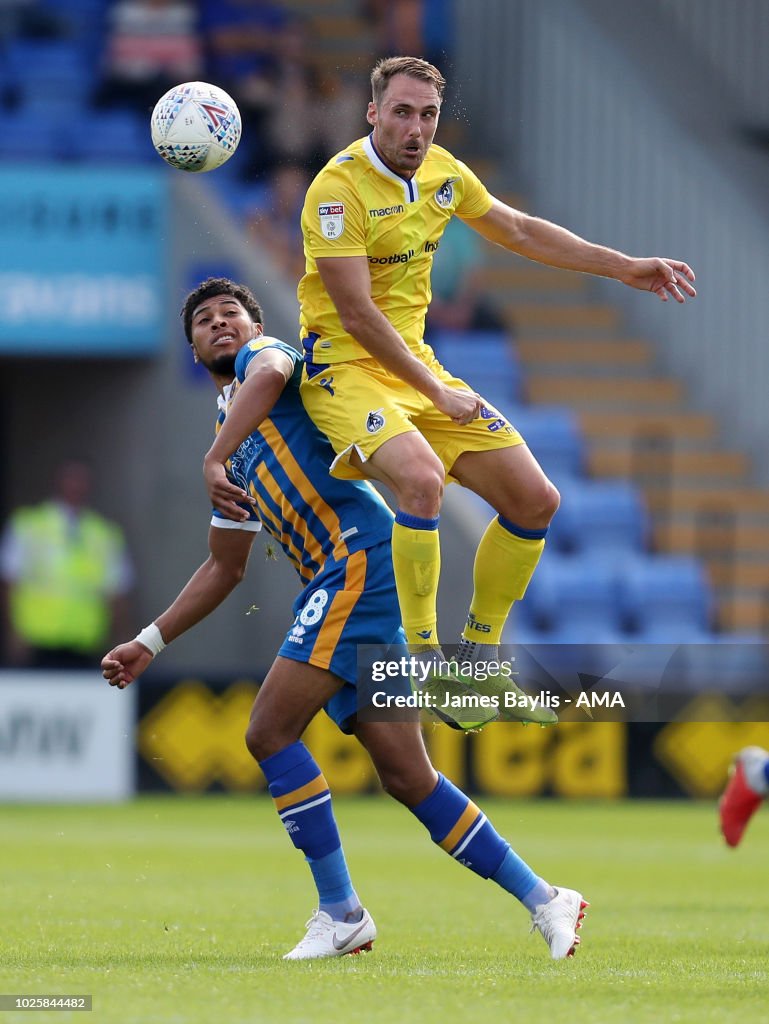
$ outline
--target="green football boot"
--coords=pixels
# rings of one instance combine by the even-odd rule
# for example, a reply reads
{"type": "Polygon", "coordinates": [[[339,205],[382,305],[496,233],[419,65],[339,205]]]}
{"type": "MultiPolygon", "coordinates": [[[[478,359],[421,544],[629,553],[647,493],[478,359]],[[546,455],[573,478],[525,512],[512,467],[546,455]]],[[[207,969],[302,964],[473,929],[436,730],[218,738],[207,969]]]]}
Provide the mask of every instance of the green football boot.
{"type": "Polygon", "coordinates": [[[484,681],[460,674],[458,678],[479,694],[496,698],[498,703],[498,722],[520,722],[525,725],[538,724],[542,727],[558,724],[558,717],[552,709],[533,704],[533,699],[507,674],[490,675],[484,681]]]}
{"type": "Polygon", "coordinates": [[[429,705],[425,704],[424,708],[430,717],[438,720],[457,730],[468,731],[478,730],[498,718],[499,709],[495,706],[483,706],[490,703],[482,700],[483,695],[459,679],[454,671],[447,668],[441,671],[437,669],[420,684],[412,675],[412,690],[417,691],[429,698],[429,705]]]}

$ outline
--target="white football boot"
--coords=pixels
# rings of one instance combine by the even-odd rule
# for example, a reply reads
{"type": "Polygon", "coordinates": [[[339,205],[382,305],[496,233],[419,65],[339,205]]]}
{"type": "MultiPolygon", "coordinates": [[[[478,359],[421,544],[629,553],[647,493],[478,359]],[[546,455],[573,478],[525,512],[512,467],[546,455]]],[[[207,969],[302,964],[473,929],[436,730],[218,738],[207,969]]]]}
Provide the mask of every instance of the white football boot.
{"type": "Polygon", "coordinates": [[[356,922],[345,922],[334,920],[324,911],[315,911],[306,925],[307,933],[292,950],[283,956],[283,960],[304,960],[343,956],[371,950],[373,941],[376,937],[376,927],[370,914],[364,909],[362,918],[356,922]]]}
{"type": "Polygon", "coordinates": [[[585,916],[585,911],[589,905],[578,891],[557,887],[555,896],[549,902],[539,905],[531,915],[532,921],[531,932],[538,929],[549,946],[553,960],[573,957],[580,942],[577,932],[582,926],[582,921],[585,916]]]}

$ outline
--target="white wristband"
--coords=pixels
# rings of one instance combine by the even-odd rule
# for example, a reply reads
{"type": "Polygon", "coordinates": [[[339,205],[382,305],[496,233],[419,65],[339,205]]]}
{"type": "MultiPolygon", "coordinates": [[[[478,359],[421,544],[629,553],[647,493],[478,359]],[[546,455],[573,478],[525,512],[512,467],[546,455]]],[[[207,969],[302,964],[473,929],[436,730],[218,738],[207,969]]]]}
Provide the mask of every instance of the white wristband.
{"type": "Polygon", "coordinates": [[[161,633],[156,624],[153,622],[142,629],[135,639],[145,647],[152,653],[153,657],[161,652],[166,646],[161,633]]]}

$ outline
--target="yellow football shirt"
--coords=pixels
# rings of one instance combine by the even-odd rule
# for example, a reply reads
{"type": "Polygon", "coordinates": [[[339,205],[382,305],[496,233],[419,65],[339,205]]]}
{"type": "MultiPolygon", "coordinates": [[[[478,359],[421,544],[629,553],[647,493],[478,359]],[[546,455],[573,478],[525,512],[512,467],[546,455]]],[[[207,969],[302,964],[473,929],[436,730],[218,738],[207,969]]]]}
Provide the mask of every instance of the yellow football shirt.
{"type": "Polygon", "coordinates": [[[301,340],[308,361],[321,364],[367,358],[369,354],[343,327],[333,303],[323,285],[315,263],[318,257],[368,256],[373,301],[417,355],[423,346],[424,321],[431,296],[430,273],[434,254],[451,215],[469,219],[484,215],[491,207],[492,197],[471,170],[447,151],[433,144],[415,176],[409,180],[395,173],[381,159],[370,136],[357,141],[335,157],[318,174],[308,189],[302,215],[306,272],[299,285],[301,340]]]}

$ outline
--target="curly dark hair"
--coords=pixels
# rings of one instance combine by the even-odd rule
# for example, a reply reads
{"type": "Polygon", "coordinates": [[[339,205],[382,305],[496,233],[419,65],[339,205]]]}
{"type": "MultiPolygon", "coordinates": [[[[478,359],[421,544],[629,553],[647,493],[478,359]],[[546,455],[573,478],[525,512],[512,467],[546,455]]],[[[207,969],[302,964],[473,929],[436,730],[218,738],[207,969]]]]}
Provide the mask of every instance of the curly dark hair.
{"type": "Polygon", "coordinates": [[[191,330],[193,314],[197,307],[208,298],[219,295],[229,295],[240,302],[254,322],[263,325],[263,311],[257,299],[246,285],[236,283],[226,278],[218,278],[210,277],[203,282],[186,297],[180,315],[182,317],[186,339],[191,346],[192,342],[191,330]]]}

